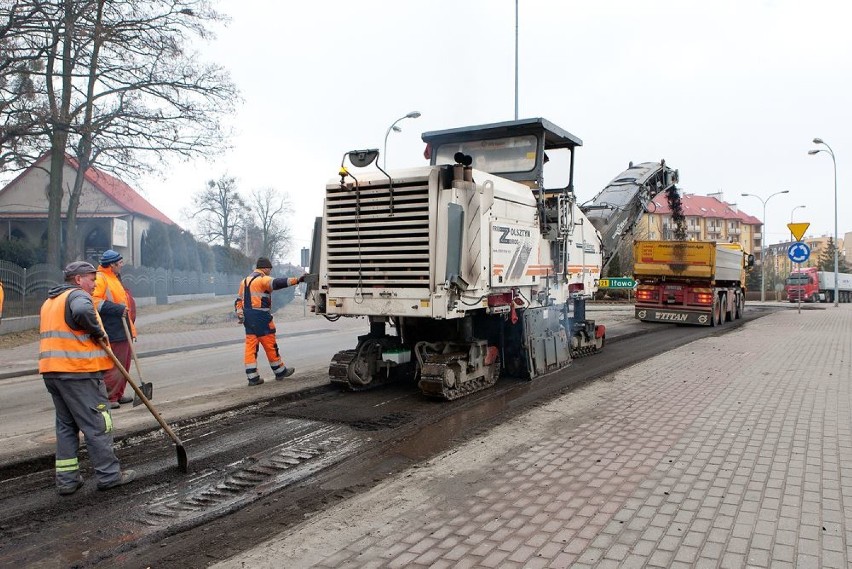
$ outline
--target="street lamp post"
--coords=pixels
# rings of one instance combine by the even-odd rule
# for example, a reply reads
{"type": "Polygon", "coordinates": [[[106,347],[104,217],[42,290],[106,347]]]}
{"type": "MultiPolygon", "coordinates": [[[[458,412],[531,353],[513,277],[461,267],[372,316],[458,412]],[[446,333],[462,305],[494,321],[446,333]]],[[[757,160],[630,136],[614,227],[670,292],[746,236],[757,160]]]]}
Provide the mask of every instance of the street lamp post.
{"type": "Polygon", "coordinates": [[[420,117],[421,113],[418,111],[413,111],[394,121],[391,125],[387,130],[384,139],[384,143],[382,155],[383,163],[382,169],[386,169],[386,153],[388,136],[392,131],[396,132],[400,132],[401,128],[396,124],[403,120],[408,118],[415,119],[420,117]]]}
{"type": "MultiPolygon", "coordinates": [[[[799,205],[794,207],[791,211],[790,220],[790,224],[793,224],[794,220],[794,214],[796,210],[802,208],[806,208],[806,205],[799,205]]],[[[790,268],[789,271],[791,275],[793,269],[792,266],[793,261],[788,256],[789,262],[789,266],[790,268]]],[[[792,246],[794,238],[791,230],[790,236],[791,246],[792,246]]]]}
{"type": "Polygon", "coordinates": [[[777,195],[789,193],[789,190],[783,190],[770,195],[765,200],[756,194],[744,193],[740,195],[755,197],[760,200],[763,206],[763,226],[761,242],[761,302],[765,302],[765,273],[766,251],[767,236],[766,235],[766,203],[773,197],[777,195]]]}
{"type": "Polygon", "coordinates": [[[837,172],[835,154],[829,145],[819,138],[813,138],[813,144],[823,145],[828,149],[813,149],[808,151],[808,155],[815,155],[821,152],[828,152],[832,158],[834,169],[834,262],[834,307],[839,306],[839,289],[838,285],[839,269],[838,223],[837,219],[837,172]]]}

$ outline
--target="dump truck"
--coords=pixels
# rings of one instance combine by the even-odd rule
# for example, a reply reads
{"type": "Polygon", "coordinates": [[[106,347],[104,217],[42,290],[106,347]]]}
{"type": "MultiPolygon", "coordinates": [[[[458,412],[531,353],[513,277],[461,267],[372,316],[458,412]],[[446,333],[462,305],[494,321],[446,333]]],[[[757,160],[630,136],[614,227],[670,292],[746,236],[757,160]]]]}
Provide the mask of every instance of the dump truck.
{"type": "MultiPolygon", "coordinates": [[[[789,302],[834,302],[835,274],[831,271],[821,271],[816,267],[804,267],[792,271],[786,281],[785,289],[789,302]]],[[[844,303],[852,302],[852,274],[844,273],[838,273],[837,286],[839,302],[844,303]]]]}
{"type": "Polygon", "coordinates": [[[575,154],[582,140],[544,118],[531,118],[422,133],[429,165],[386,172],[380,165],[376,148],[344,152],[338,176],[326,184],[324,214],[315,227],[310,271],[319,275],[307,294],[313,312],[330,320],[346,317],[366,317],[370,331],[359,337],[356,347],[335,354],[328,369],[331,382],[353,392],[411,377],[426,396],[453,400],[493,385],[501,375],[531,379],[565,368],[575,358],[593,354],[604,348],[606,327],[585,317],[585,302],[594,292],[604,264],[603,249],[614,249],[654,195],[675,183],[677,173],[662,162],[632,165],[583,208],[575,199],[573,181],[575,154]],[[544,173],[547,162],[564,165],[568,184],[545,186],[544,173]],[[610,228],[603,239],[599,227],[610,228]],[[583,210],[596,212],[593,220],[583,210]]]}
{"type": "Polygon", "coordinates": [[[636,282],[635,305],[635,317],[642,321],[715,326],[741,318],[744,309],[746,288],[745,281],[747,270],[753,266],[755,257],[746,253],[739,243],[719,243],[712,241],[635,241],[634,246],[634,278],[636,282]]]}

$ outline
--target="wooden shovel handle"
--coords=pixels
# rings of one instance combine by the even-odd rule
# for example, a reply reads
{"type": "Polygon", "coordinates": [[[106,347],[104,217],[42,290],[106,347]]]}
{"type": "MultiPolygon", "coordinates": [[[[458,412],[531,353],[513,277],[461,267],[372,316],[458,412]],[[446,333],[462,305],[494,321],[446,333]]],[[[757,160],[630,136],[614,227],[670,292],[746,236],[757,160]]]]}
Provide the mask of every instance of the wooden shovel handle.
{"type": "Polygon", "coordinates": [[[136,394],[152,414],[173,441],[178,445],[182,447],[181,441],[156,410],[153,405],[138,386],[104,340],[101,337],[98,341],[102,347],[133,389],[136,394]]]}

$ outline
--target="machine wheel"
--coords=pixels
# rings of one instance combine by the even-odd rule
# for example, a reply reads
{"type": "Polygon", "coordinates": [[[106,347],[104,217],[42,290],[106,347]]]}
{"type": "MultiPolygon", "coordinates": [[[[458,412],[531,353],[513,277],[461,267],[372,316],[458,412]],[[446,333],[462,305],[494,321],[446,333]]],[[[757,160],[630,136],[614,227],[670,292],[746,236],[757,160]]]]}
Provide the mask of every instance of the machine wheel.
{"type": "Polygon", "coordinates": [[[720,325],[719,318],[719,314],[721,306],[717,297],[714,301],[711,312],[710,319],[710,325],[713,327],[720,325]]]}
{"type": "Polygon", "coordinates": [[[725,313],[722,302],[722,296],[720,295],[717,299],[715,304],[714,315],[714,320],[719,327],[724,323],[724,315],[725,313]]]}

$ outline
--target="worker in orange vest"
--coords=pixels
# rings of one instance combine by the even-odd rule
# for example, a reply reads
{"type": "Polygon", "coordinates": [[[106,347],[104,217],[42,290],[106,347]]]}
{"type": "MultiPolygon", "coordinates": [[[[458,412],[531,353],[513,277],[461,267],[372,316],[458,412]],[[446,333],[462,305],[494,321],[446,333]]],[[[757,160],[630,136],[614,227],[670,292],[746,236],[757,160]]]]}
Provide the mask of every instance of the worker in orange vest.
{"type": "Polygon", "coordinates": [[[257,370],[257,357],[259,346],[263,346],[266,355],[276,380],[282,380],[295,372],[295,368],[285,366],[280,354],[276,339],[276,328],[272,317],[271,298],[273,291],[304,282],[306,276],[274,278],[270,276],[272,264],[269,258],[259,257],[256,263],[256,269],[241,282],[235,302],[235,310],[238,322],[244,325],[246,334],[244,363],[249,386],[256,386],[264,383],[257,370]]]}
{"type": "Polygon", "coordinates": [[[55,481],[60,495],[71,495],[83,485],[78,462],[79,432],[83,432],[89,457],[92,463],[99,491],[129,483],[136,477],[133,470],[122,471],[113,449],[113,426],[102,372],[112,367],[112,360],[98,341],[108,338],[91,296],[95,281],[96,269],[89,262],[75,261],[64,268],[65,283],[50,290],[40,312],[39,372],[43,375],[46,388],[52,397],[56,412],[56,436],[55,481]]]}
{"type": "MultiPolygon", "coordinates": [[[[99,268],[94,290],[92,294],[95,300],[109,338],[112,350],[125,369],[129,369],[131,361],[131,349],[130,342],[135,340],[136,334],[135,324],[130,316],[130,299],[121,281],[121,269],[123,265],[123,256],[110,248],[101,255],[99,268]],[[127,337],[122,320],[126,321],[131,337],[127,337]]],[[[114,365],[105,373],[104,378],[110,402],[110,407],[114,409],[133,401],[133,397],[124,395],[127,383],[124,375],[114,365]]]]}

